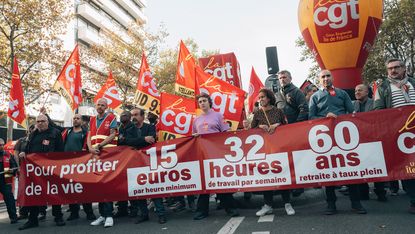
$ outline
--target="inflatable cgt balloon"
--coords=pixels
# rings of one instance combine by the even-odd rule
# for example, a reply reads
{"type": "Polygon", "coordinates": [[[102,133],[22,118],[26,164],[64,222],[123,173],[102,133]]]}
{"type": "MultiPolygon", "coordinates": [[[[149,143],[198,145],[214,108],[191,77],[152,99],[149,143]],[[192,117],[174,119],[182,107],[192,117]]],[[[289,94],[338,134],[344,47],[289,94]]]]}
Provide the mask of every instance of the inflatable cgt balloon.
{"type": "Polygon", "coordinates": [[[334,78],[334,86],[344,89],[352,89],[358,84],[362,83],[361,73],[382,21],[383,7],[383,0],[300,0],[298,12],[300,30],[307,45],[313,52],[321,68],[331,70],[334,78]]]}

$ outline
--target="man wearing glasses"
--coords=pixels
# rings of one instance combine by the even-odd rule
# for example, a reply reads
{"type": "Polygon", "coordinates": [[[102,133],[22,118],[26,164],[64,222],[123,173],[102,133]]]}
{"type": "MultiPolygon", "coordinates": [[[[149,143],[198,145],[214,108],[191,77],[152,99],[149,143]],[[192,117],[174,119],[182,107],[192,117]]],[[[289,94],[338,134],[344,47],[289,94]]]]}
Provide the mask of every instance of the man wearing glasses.
{"type": "MultiPolygon", "coordinates": [[[[30,134],[28,143],[24,152],[19,152],[19,157],[23,160],[26,156],[26,154],[33,153],[63,152],[64,146],[62,138],[60,131],[55,128],[49,126],[49,122],[47,116],[41,113],[36,119],[36,129],[30,134]]],[[[27,222],[22,226],[18,229],[21,230],[36,227],[38,226],[38,218],[40,207],[38,206],[32,206],[28,208],[29,212],[29,217],[27,222]]],[[[62,216],[63,216],[60,205],[52,205],[52,213],[55,218],[56,225],[61,226],[65,225],[62,216]]]]}
{"type": "MultiPolygon", "coordinates": [[[[386,63],[388,77],[382,83],[378,88],[375,94],[374,107],[375,110],[391,108],[396,108],[404,106],[415,106],[415,79],[411,78],[407,76],[406,71],[405,65],[403,61],[399,59],[393,58],[394,59],[389,59],[386,63]]],[[[405,180],[402,181],[406,188],[407,188],[407,192],[410,198],[410,206],[408,211],[412,214],[415,214],[415,179],[405,180]]]]}
{"type": "MultiPolygon", "coordinates": [[[[353,113],[354,109],[350,98],[344,90],[333,87],[333,78],[331,72],[328,70],[322,70],[319,74],[320,90],[313,94],[311,97],[309,105],[309,119],[313,119],[329,117],[335,118],[340,115],[344,114],[353,113]]],[[[359,189],[358,185],[349,185],[349,194],[353,211],[359,214],[365,214],[367,213],[361,204],[360,199],[359,189]]],[[[325,212],[326,215],[332,215],[337,213],[335,187],[333,186],[329,186],[325,188],[327,200],[327,208],[325,212]]]]}

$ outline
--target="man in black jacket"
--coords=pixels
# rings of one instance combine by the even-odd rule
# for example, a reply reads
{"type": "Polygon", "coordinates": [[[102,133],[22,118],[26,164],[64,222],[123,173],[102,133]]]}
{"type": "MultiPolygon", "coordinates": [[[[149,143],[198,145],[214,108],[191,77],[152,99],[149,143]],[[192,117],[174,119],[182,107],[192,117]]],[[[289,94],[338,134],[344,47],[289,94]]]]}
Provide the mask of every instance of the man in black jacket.
{"type": "MultiPolygon", "coordinates": [[[[145,113],[143,109],[137,108],[133,108],[135,109],[131,110],[132,120],[136,127],[140,130],[140,134],[138,138],[138,148],[142,148],[152,144],[156,142],[156,129],[154,125],[151,125],[144,122],[145,117],[145,113]]],[[[159,223],[161,224],[166,223],[165,213],[165,209],[161,198],[155,198],[151,200],[153,200],[155,207],[155,211],[159,218],[159,223]]],[[[147,204],[146,199],[138,200],[138,206],[141,212],[141,215],[136,222],[137,224],[149,220],[147,204]]]]}
{"type": "MultiPolygon", "coordinates": [[[[36,130],[29,136],[29,140],[24,153],[23,151],[19,155],[20,158],[24,159],[27,154],[34,153],[61,152],[63,152],[64,145],[60,131],[54,128],[50,127],[48,119],[45,115],[41,114],[36,119],[36,130]]],[[[27,222],[22,226],[18,229],[21,230],[36,227],[38,226],[38,222],[39,206],[32,206],[28,208],[29,210],[29,218],[27,222]]],[[[62,211],[60,205],[52,205],[52,213],[55,218],[56,225],[61,226],[65,225],[62,216],[63,216],[62,211]]]]}
{"type": "MultiPolygon", "coordinates": [[[[139,146],[140,138],[139,140],[140,135],[140,131],[132,121],[131,123],[131,114],[129,111],[125,111],[121,114],[120,119],[121,125],[119,126],[118,145],[124,145],[133,147],[137,148],[139,146]]],[[[131,217],[136,217],[138,212],[138,204],[137,200],[130,200],[130,213],[128,213],[128,201],[121,201],[117,202],[118,210],[114,217],[115,218],[121,217],[129,215],[131,217]]]]}

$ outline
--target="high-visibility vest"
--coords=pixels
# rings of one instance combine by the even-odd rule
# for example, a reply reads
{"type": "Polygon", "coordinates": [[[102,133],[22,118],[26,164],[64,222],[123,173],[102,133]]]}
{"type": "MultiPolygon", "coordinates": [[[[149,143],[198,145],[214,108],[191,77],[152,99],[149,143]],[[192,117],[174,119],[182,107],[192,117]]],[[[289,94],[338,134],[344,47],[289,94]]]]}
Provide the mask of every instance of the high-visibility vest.
{"type": "MultiPolygon", "coordinates": [[[[110,134],[111,129],[110,127],[112,122],[117,120],[115,115],[111,113],[107,113],[104,119],[101,123],[100,126],[97,126],[97,121],[96,116],[92,116],[90,123],[91,145],[92,147],[96,146],[105,140],[110,134]]],[[[111,142],[104,146],[105,147],[112,147],[117,146],[117,137],[115,137],[111,142]]]]}

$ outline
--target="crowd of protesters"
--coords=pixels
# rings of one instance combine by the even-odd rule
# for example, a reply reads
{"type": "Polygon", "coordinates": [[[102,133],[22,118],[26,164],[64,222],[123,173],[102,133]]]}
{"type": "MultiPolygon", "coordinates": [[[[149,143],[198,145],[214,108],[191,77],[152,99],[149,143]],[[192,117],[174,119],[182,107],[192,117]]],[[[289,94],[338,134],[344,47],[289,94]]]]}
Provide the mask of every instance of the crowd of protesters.
{"type": "MultiPolygon", "coordinates": [[[[27,137],[19,139],[15,147],[15,157],[3,150],[5,141],[0,138],[0,191],[3,195],[11,223],[17,223],[19,219],[29,219],[19,230],[37,227],[40,219],[46,217],[46,207],[35,206],[29,207],[20,207],[18,216],[11,185],[11,177],[16,174],[19,161],[25,160],[28,154],[39,152],[68,152],[88,150],[94,157],[98,157],[103,148],[119,145],[126,145],[140,149],[156,142],[156,127],[157,117],[148,113],[148,121],[145,121],[145,110],[137,108],[121,113],[119,127],[115,115],[107,111],[108,104],[106,99],[99,99],[96,104],[97,115],[92,117],[89,122],[84,122],[81,115],[75,114],[73,118],[73,127],[63,129],[52,122],[44,108],[36,119],[36,124],[30,127],[27,137]]],[[[332,73],[328,70],[323,70],[318,73],[319,88],[312,83],[302,91],[292,83],[291,73],[285,70],[278,73],[280,88],[276,93],[266,88],[260,90],[258,98],[259,105],[255,109],[251,122],[244,121],[244,129],[259,128],[270,134],[278,130],[278,126],[318,118],[335,118],[340,115],[381,109],[415,105],[415,80],[407,76],[404,62],[398,59],[391,59],[386,62],[387,75],[374,94],[374,100],[369,97],[369,86],[360,83],[355,89],[355,98],[353,102],[346,92],[333,86],[332,73]]],[[[180,211],[186,208],[185,197],[159,198],[124,201],[114,201],[118,210],[114,213],[114,202],[99,202],[99,218],[95,216],[91,203],[82,204],[87,220],[92,221],[91,226],[113,227],[115,218],[126,216],[135,217],[138,224],[149,220],[149,207],[154,207],[160,224],[166,223],[166,204],[174,211],[180,211]]],[[[212,98],[208,95],[203,93],[195,98],[201,113],[193,122],[193,135],[228,131],[229,127],[223,119],[222,115],[212,110],[212,98]]],[[[287,216],[296,214],[291,202],[291,196],[299,196],[305,189],[294,190],[263,191],[264,206],[255,214],[261,216],[273,213],[273,194],[281,194],[287,216]]],[[[354,185],[346,185],[345,190],[350,197],[352,210],[359,215],[368,213],[360,201],[369,199],[369,184],[354,185]]],[[[187,196],[189,208],[195,212],[194,220],[205,219],[209,214],[209,202],[210,194],[200,194],[195,205],[195,196],[187,196]]],[[[229,193],[217,194],[220,205],[230,217],[239,216],[233,194],[229,193]]],[[[325,188],[327,207],[324,214],[331,215],[337,213],[335,187],[329,186],[325,188]]],[[[406,180],[401,182],[410,198],[409,212],[415,215],[415,180],[406,180]]],[[[376,182],[374,186],[378,201],[387,202],[386,182],[376,182]]],[[[65,225],[61,205],[52,205],[52,215],[57,226],[65,225]]],[[[70,214],[66,221],[79,219],[80,204],[69,204],[70,214]]],[[[399,181],[389,182],[392,195],[396,195],[399,188],[399,181]]]]}

